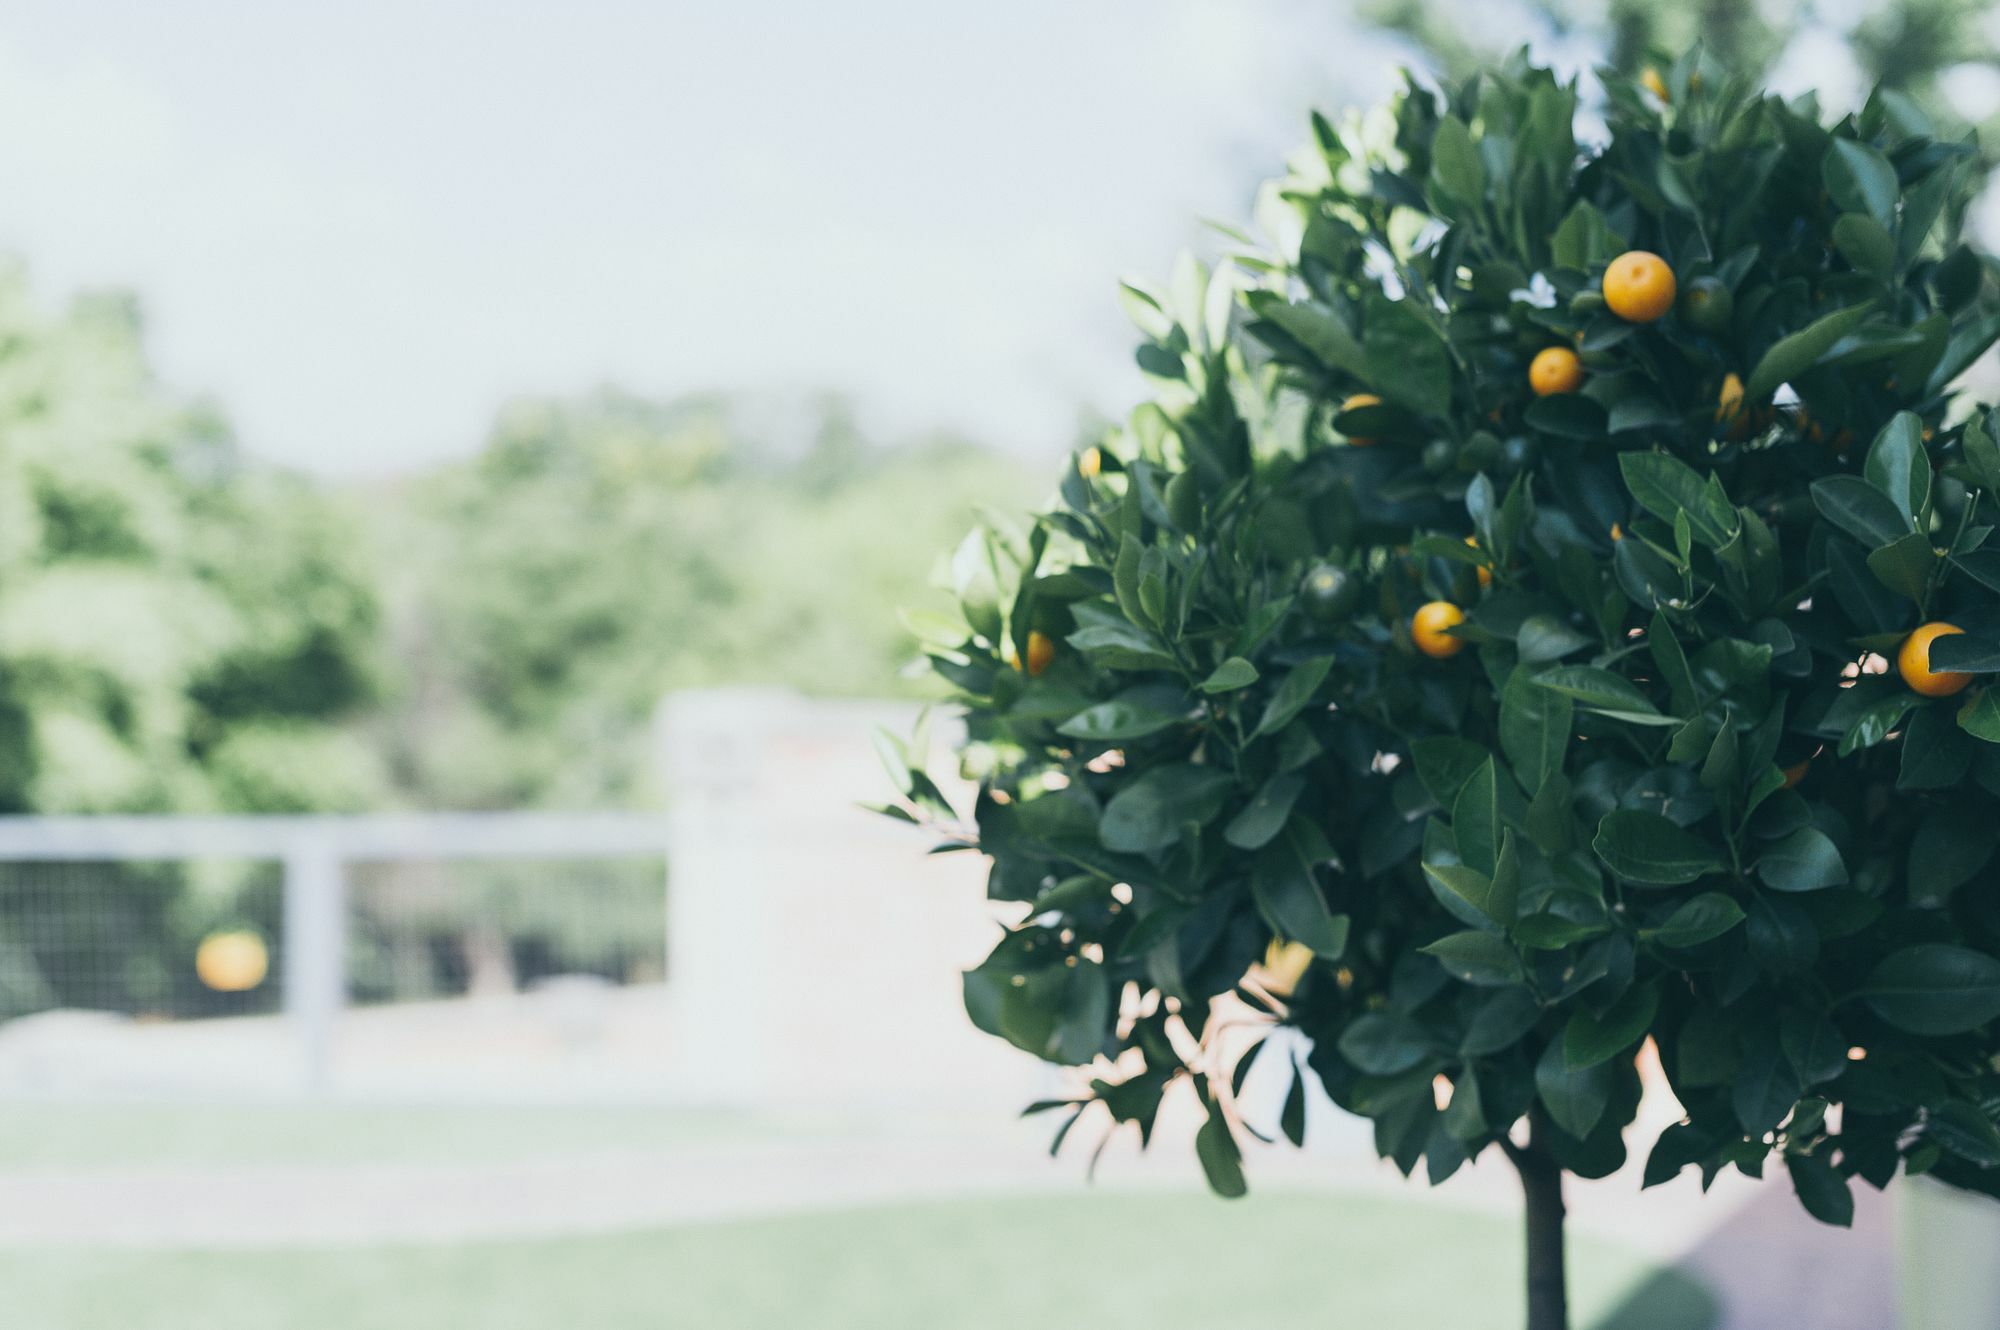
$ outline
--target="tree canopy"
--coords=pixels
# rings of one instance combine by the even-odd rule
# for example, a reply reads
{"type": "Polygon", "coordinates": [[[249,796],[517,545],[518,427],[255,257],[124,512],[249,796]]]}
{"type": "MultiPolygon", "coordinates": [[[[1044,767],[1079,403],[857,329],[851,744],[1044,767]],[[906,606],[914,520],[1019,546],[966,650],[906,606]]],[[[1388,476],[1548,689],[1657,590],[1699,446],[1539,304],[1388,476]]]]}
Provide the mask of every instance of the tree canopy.
{"type": "Polygon", "coordinates": [[[381,765],[342,724],[376,693],[378,600],[356,530],[318,491],[292,476],[247,464],[218,420],[161,392],[145,366],[134,307],[122,298],[84,298],[56,317],[41,313],[16,269],[0,280],[0,808],[59,812],[213,810],[273,811],[364,806],[384,793],[381,765]]]}
{"type": "Polygon", "coordinates": [[[1257,224],[1214,274],[1189,261],[1165,289],[1126,286],[1154,393],[1071,467],[1057,503],[1025,526],[995,521],[966,537],[953,561],[960,616],[937,627],[928,655],[967,716],[962,762],[978,791],[964,822],[913,751],[891,751],[902,800],[888,809],[985,853],[1010,926],[964,987],[974,1023],[1049,1061],[1089,1068],[1074,1095],[1041,1107],[1147,1135],[1169,1086],[1188,1086],[1208,1113],[1194,1146],[1218,1192],[1243,1191],[1234,1089],[1268,1047],[1292,1087],[1278,1128],[1300,1141],[1307,1081],[1373,1124],[1380,1153],[1437,1183],[1490,1147],[1522,1169],[1536,1252],[1555,1174],[1605,1175],[1624,1164],[1645,1061],[1654,1058],[1684,1115],[1649,1147],[1646,1180],[1782,1164],[1811,1214],[1845,1224],[1854,1180],[1880,1187],[1905,1170],[2000,1194],[2000,915],[1977,881],[2000,843],[2000,580],[1989,565],[2000,424],[1954,394],[1960,375],[2000,337],[1991,265],[1961,235],[1979,156],[1894,89],[1831,124],[1695,53],[1648,82],[1608,81],[1601,141],[1579,141],[1577,88],[1519,59],[1436,92],[1415,80],[1386,110],[1313,124],[1313,142],[1261,196],[1257,224]],[[1238,1052],[1227,1031],[1245,1019],[1303,1033],[1238,1052]]]}

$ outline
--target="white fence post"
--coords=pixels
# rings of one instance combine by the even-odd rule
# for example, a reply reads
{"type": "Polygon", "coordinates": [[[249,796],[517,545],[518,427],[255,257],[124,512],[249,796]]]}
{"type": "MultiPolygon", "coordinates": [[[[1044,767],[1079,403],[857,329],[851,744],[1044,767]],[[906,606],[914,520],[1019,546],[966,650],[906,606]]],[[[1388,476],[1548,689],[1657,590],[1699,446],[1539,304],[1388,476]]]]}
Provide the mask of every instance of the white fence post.
{"type": "Polygon", "coordinates": [[[291,843],[284,857],[284,897],[283,998],[285,1012],[294,1024],[304,1053],[306,1083],[311,1090],[324,1091],[330,1085],[332,1048],[337,1023],[347,998],[345,962],[346,942],[345,866],[331,838],[308,834],[291,843]]]}

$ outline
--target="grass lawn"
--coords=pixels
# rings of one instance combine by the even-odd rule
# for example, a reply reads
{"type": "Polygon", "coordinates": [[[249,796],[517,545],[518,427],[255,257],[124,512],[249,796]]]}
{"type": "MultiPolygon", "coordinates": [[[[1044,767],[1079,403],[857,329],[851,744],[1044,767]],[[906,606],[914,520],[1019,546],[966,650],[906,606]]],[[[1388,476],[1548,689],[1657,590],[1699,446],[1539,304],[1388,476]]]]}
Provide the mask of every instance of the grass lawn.
{"type": "Polygon", "coordinates": [[[380,1162],[442,1164],[498,1162],[670,1146],[756,1129],[756,1124],[718,1114],[655,1107],[569,1106],[184,1105],[52,1104],[0,1104],[0,1171],[59,1170],[70,1173],[124,1169],[135,1166],[235,1167],[270,1164],[331,1165],[380,1162]]]}
{"type": "MultiPolygon", "coordinates": [[[[693,1330],[993,1330],[1085,1325],[1094,1330],[1225,1330],[1344,1325],[1362,1330],[1517,1330],[1520,1246],[1513,1223],[1396,1198],[1267,1194],[1231,1205],[1198,1194],[1107,1194],[1078,1197],[975,1199],[551,1241],[350,1250],[240,1253],[8,1252],[0,1255],[7,1330],[549,1330],[693,1330]]],[[[1579,1330],[1705,1330],[1713,1318],[1707,1294],[1682,1278],[1654,1275],[1633,1255],[1583,1241],[1571,1252],[1579,1330]]]]}

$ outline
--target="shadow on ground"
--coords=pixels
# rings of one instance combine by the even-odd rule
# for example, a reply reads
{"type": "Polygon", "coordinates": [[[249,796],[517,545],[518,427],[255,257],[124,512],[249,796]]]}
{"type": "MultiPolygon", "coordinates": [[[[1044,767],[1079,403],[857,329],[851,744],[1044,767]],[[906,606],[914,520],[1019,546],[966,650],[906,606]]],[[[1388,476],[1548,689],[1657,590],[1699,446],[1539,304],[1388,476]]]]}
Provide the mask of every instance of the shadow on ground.
{"type": "Polygon", "coordinates": [[[1667,1270],[1652,1276],[1631,1291],[1618,1305],[1589,1325],[1588,1330],[1720,1330],[1722,1309],[1715,1295],[1697,1278],[1677,1270],[1667,1270]]]}
{"type": "Polygon", "coordinates": [[[1880,1330],[1895,1323],[1892,1203],[1872,1189],[1856,1188],[1856,1216],[1852,1229],[1833,1228],[1814,1221],[1801,1210],[1789,1187],[1779,1184],[1764,1189],[1671,1268],[1647,1278],[1591,1330],[1654,1330],[1698,1326],[1716,1330],[1880,1330]]]}

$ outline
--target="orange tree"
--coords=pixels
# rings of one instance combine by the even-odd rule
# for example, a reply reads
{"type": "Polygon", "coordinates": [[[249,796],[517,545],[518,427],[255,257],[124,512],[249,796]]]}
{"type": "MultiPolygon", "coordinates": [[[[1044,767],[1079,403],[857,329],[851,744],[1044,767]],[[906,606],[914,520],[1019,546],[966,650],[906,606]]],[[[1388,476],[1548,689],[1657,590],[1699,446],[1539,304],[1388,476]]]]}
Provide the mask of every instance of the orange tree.
{"type": "Polygon", "coordinates": [[[949,564],[963,619],[927,623],[929,660],[962,704],[976,803],[965,823],[900,748],[901,812],[991,856],[990,893],[1015,920],[964,989],[977,1025],[1052,1062],[1090,1067],[1075,1098],[1039,1107],[1151,1130],[1165,1091],[1184,1080],[1207,1114],[1194,1146],[1216,1191],[1242,1192],[1235,1090],[1268,1040],[1233,1058],[1219,1027],[1252,1019],[1297,1029],[1280,1129],[1300,1141],[1307,1081],[1373,1124],[1379,1152],[1436,1183],[1491,1146],[1518,1168],[1527,1196],[1530,1327],[1565,1324],[1562,1175],[1604,1176],[1624,1164],[1645,1067],[1656,1064],[1682,1113],[1646,1150],[1645,1180],[1782,1166],[1812,1215],[1847,1223],[1854,1179],[1880,1188],[1900,1169],[2000,1194],[2000,904],[1989,867],[2000,831],[2000,656],[2000,543],[1990,544],[2000,452],[1985,416],[1953,405],[1951,385],[2000,333],[1985,262],[1958,240],[1977,161],[1892,91],[1830,127],[1692,55],[1652,82],[1607,87],[1598,142],[1579,143],[1577,91],[1522,62],[1440,95],[1413,85],[1386,110],[1316,136],[1259,207],[1260,229],[1214,278],[1188,265],[1166,293],[1127,288],[1156,395],[1076,461],[1051,508],[1023,530],[996,521],[969,537],[949,564]]]}

